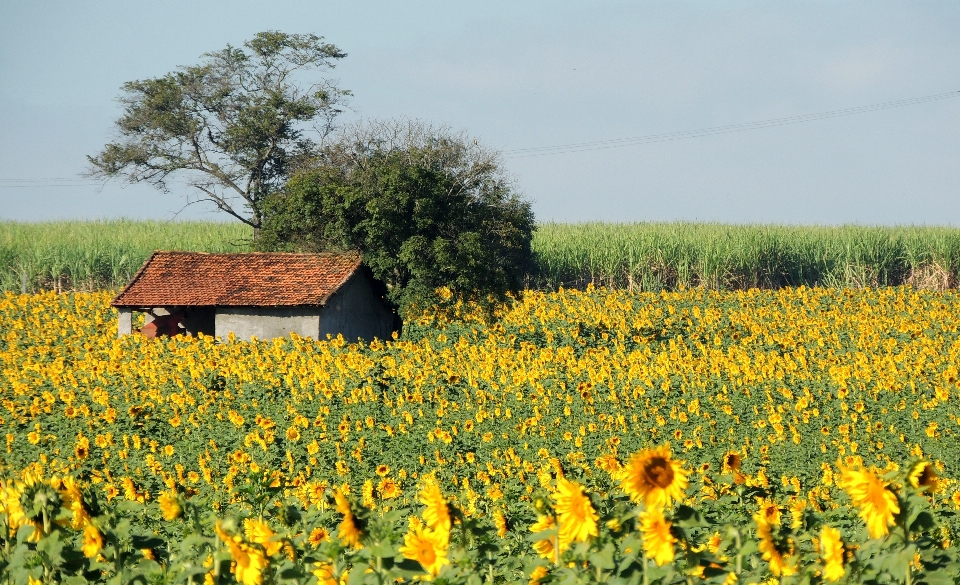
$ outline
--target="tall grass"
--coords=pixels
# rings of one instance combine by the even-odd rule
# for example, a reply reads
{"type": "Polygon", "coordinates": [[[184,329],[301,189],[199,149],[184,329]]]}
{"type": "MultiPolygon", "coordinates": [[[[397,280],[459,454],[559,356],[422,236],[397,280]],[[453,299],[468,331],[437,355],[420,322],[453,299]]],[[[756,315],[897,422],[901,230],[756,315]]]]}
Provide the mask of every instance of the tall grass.
{"type": "MultiPolygon", "coordinates": [[[[541,223],[532,242],[538,264],[528,280],[534,288],[583,287],[589,284],[638,290],[674,289],[681,286],[735,289],[756,287],[775,288],[794,285],[856,287],[907,284],[928,288],[956,287],[960,276],[960,229],[943,227],[793,226],[673,222],[669,223],[541,223]]],[[[19,292],[26,285],[26,290],[86,290],[123,287],[155,248],[217,252],[240,252],[248,250],[252,233],[248,227],[236,223],[106,220],[33,223],[0,222],[0,290],[19,292]]]]}
{"type": "Polygon", "coordinates": [[[729,289],[774,288],[797,285],[855,287],[896,285],[907,283],[926,288],[944,288],[956,286],[960,267],[960,228],[900,226],[896,227],[747,225],[678,222],[672,223],[620,223],[540,224],[533,244],[539,268],[532,282],[539,287],[581,287],[589,283],[618,288],[656,290],[698,286],[729,289]]]}
{"type": "Polygon", "coordinates": [[[35,292],[39,290],[91,290],[120,287],[130,279],[155,249],[171,249],[216,252],[235,252],[248,250],[252,232],[245,225],[209,222],[178,222],[115,220],[95,221],[65,221],[34,223],[0,222],[0,291],[35,292]]]}

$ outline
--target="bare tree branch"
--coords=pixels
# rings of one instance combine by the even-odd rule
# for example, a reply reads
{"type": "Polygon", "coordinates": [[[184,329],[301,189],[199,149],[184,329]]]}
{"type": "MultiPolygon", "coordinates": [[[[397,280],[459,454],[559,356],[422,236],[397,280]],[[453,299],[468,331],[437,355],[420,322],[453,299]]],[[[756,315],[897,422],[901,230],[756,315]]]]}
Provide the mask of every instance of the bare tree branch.
{"type": "Polygon", "coordinates": [[[86,175],[103,179],[120,178],[130,183],[147,182],[164,191],[169,190],[166,177],[183,172],[209,176],[210,181],[193,180],[188,183],[200,193],[200,199],[254,227],[255,233],[260,227],[264,197],[282,187],[289,175],[291,161],[323,141],[349,92],[338,89],[330,80],[307,82],[301,78],[306,72],[330,70],[346,54],[316,35],[292,35],[272,30],[258,34],[240,49],[228,45],[225,49],[203,55],[203,64],[185,67],[159,78],[126,82],[120,100],[125,112],[116,123],[119,137],[94,156],[89,156],[90,170],[86,175]],[[236,193],[242,204],[241,208],[216,191],[215,185],[236,193]],[[315,120],[324,120],[319,128],[315,120]]]}

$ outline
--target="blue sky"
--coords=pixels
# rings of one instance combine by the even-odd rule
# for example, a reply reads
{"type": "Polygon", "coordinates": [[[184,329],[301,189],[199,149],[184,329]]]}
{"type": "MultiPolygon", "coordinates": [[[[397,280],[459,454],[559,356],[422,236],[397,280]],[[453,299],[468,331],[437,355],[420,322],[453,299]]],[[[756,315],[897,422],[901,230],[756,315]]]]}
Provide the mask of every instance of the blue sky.
{"type": "MultiPolygon", "coordinates": [[[[253,2],[117,1],[79,2],[10,0],[0,3],[0,219],[33,220],[111,217],[172,219],[185,203],[184,192],[160,193],[150,187],[65,181],[58,187],[28,181],[78,177],[86,168],[85,154],[94,154],[112,137],[120,85],[126,81],[163,75],[181,65],[197,64],[202,53],[242,42],[262,30],[320,34],[349,54],[329,76],[354,93],[345,121],[359,117],[412,117],[463,129],[490,147],[503,150],[605,140],[690,130],[848,108],[960,90],[960,3],[953,1],[807,1],[463,2],[253,2]]],[[[960,224],[960,98],[794,125],[612,149],[504,160],[520,191],[533,202],[538,219],[545,221],[622,221],[689,220],[810,224],[960,224]]],[[[181,212],[180,218],[228,219],[196,205],[181,212]]]]}

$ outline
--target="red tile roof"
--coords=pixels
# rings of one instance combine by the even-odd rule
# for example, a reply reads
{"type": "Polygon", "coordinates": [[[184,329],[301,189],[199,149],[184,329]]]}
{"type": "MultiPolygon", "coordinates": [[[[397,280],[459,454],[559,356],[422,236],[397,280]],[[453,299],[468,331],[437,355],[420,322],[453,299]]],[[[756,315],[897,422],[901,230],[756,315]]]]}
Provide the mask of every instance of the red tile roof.
{"type": "Polygon", "coordinates": [[[112,302],[112,306],[126,307],[203,306],[320,306],[361,266],[361,258],[355,254],[308,254],[262,253],[232,254],[162,251],[156,251],[146,262],[132,280],[112,302]]]}

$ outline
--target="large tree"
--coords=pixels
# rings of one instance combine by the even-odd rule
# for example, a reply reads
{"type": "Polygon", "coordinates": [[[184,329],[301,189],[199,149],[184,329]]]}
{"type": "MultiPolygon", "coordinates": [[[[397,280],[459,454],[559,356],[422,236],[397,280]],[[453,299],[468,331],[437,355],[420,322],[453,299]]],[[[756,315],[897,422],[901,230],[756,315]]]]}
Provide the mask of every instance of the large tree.
{"type": "Polygon", "coordinates": [[[505,173],[497,155],[463,133],[414,121],[374,121],[343,128],[326,146],[310,168],[295,175],[283,190],[271,194],[265,206],[264,226],[257,246],[262,250],[291,251],[359,250],[376,277],[387,283],[390,299],[402,308],[432,293],[437,287],[446,286],[459,295],[480,298],[522,288],[532,262],[531,241],[535,223],[530,203],[518,195],[505,173]]]}
{"type": "Polygon", "coordinates": [[[98,155],[88,157],[91,167],[90,175],[104,179],[118,177],[133,183],[146,182],[168,192],[171,176],[182,176],[188,186],[187,204],[206,201],[250,226],[257,235],[263,222],[263,200],[284,183],[297,162],[314,151],[317,142],[327,135],[346,95],[331,80],[305,80],[306,72],[330,70],[346,54],[317,36],[273,32],[261,32],[240,48],[230,47],[204,55],[201,65],[183,67],[162,77],[128,82],[122,88],[123,115],[116,123],[119,139],[106,145],[98,155]]]}

